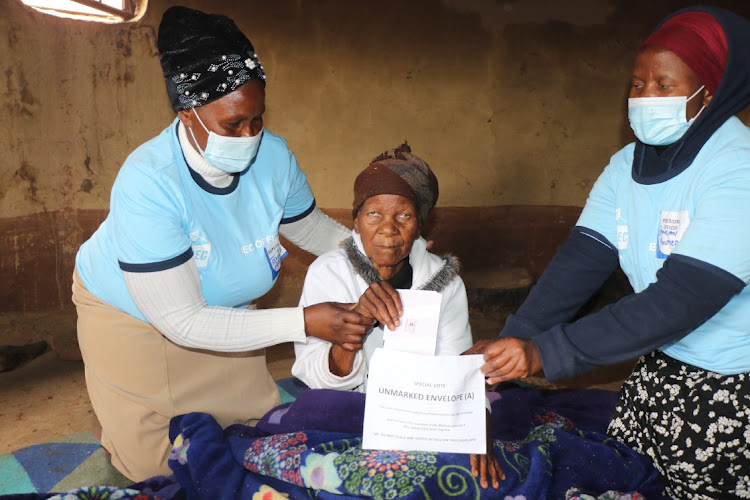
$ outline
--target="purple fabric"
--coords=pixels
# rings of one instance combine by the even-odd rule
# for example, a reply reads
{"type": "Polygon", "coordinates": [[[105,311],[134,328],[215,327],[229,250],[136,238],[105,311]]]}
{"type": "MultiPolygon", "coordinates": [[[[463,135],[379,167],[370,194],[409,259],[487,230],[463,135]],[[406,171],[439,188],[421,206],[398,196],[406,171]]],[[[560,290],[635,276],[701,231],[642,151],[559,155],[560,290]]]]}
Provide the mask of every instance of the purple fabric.
{"type": "Polygon", "coordinates": [[[574,422],[577,428],[597,428],[602,433],[607,427],[617,401],[617,393],[612,391],[593,389],[575,390],[571,389],[549,390],[521,387],[512,383],[505,383],[496,389],[500,401],[492,404],[493,438],[504,440],[523,439],[531,428],[540,424],[534,417],[549,412],[554,412],[574,422]]]}
{"type": "MultiPolygon", "coordinates": [[[[595,427],[606,429],[617,399],[617,393],[610,391],[593,389],[579,390],[547,390],[521,387],[514,383],[507,383],[487,393],[492,405],[493,435],[496,439],[519,439],[524,437],[532,426],[539,425],[532,417],[551,411],[559,414],[576,423],[577,427],[595,427]]],[[[324,389],[303,391],[294,402],[281,405],[268,412],[255,426],[258,431],[269,434],[279,434],[307,430],[361,433],[365,399],[365,394],[324,389]]]]}
{"type": "Polygon", "coordinates": [[[280,434],[302,430],[316,430],[357,433],[362,433],[363,416],[365,400],[365,394],[326,389],[303,391],[294,402],[281,405],[270,411],[256,424],[256,429],[269,434],[280,434]]]}
{"type": "Polygon", "coordinates": [[[367,496],[411,499],[438,498],[474,499],[481,498],[563,498],[571,488],[597,496],[609,491],[639,493],[650,499],[662,499],[659,475],[647,458],[606,435],[605,430],[616,401],[616,393],[600,390],[542,390],[509,384],[499,388],[492,405],[494,450],[507,476],[499,490],[482,490],[471,475],[468,454],[361,449],[361,436],[365,397],[360,393],[326,390],[307,390],[295,401],[270,411],[254,428],[237,425],[223,430],[210,415],[196,413],[175,417],[171,424],[173,438],[180,433],[182,444],[174,450],[170,464],[188,499],[209,498],[252,498],[257,494],[271,494],[269,488],[293,498],[352,499],[367,496]],[[383,474],[391,470],[393,482],[383,474]]]}
{"type": "MultiPolygon", "coordinates": [[[[282,498],[316,498],[320,500],[399,497],[405,500],[431,498],[479,499],[514,498],[565,498],[566,493],[575,490],[581,498],[640,498],[635,491],[651,500],[663,498],[658,474],[647,458],[603,433],[616,402],[616,393],[598,390],[547,390],[504,384],[488,396],[492,402],[494,450],[507,476],[499,490],[482,490],[471,475],[468,455],[462,454],[388,450],[364,450],[360,445],[365,398],[363,394],[328,390],[308,390],[299,395],[296,401],[273,409],[254,427],[238,425],[223,429],[210,414],[194,413],[175,417],[169,426],[172,442],[180,434],[179,445],[174,447],[169,461],[175,475],[168,477],[158,476],[115,492],[128,500],[165,500],[282,498]]],[[[11,497],[20,500],[40,500],[50,497],[46,494],[11,497]]],[[[77,498],[96,498],[97,487],[82,492],[77,498]]]]}

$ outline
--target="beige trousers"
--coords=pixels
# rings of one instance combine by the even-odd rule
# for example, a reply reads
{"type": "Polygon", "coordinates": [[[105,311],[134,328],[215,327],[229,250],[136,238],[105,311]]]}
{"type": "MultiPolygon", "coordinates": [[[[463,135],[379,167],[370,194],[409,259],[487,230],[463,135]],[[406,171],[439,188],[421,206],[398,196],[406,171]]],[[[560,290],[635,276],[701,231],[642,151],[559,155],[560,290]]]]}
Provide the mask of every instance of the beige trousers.
{"type": "Polygon", "coordinates": [[[280,403],[279,392],[267,368],[264,350],[239,353],[220,353],[181,347],[171,342],[150,324],[139,320],[102,301],[87,290],[75,271],[73,279],[73,299],[78,315],[78,339],[85,367],[86,384],[93,408],[102,427],[102,446],[111,453],[112,464],[129,479],[138,482],[154,475],[171,474],[167,461],[172,446],[168,439],[169,421],[174,416],[191,412],[204,412],[213,415],[223,427],[236,423],[253,424],[270,409],[280,403]]]}

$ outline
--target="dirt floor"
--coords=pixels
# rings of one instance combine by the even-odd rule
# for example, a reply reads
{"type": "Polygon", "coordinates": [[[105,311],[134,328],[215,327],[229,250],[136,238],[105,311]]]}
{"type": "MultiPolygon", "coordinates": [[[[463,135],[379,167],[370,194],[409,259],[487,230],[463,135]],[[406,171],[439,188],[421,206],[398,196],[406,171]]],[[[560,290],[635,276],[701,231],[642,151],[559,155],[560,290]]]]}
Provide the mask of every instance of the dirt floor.
{"type": "MultiPolygon", "coordinates": [[[[34,444],[48,441],[56,438],[99,428],[100,426],[92,409],[86,389],[83,361],[61,360],[52,350],[12,371],[0,375],[0,455],[34,444]]],[[[270,372],[277,379],[289,377],[294,354],[292,344],[286,343],[267,349],[267,359],[270,372]]]]}
{"type": "MultiPolygon", "coordinates": [[[[50,351],[11,371],[0,374],[0,455],[23,447],[64,436],[98,428],[99,424],[92,410],[86,390],[83,364],[81,360],[63,359],[56,351],[50,351]]],[[[551,384],[538,376],[529,380],[534,383],[552,388],[575,387],[587,387],[618,390],[623,380],[628,374],[633,363],[625,363],[602,369],[587,375],[551,384]]],[[[517,307],[514,300],[505,300],[505,306],[487,307],[472,309],[470,317],[475,340],[494,337],[500,329],[509,311],[517,307]]],[[[294,354],[292,344],[285,343],[267,349],[268,367],[275,379],[290,377],[294,354]]],[[[23,344],[17,335],[11,336],[0,337],[0,345],[11,343],[23,344]]],[[[71,339],[66,339],[65,358],[76,352],[70,345],[71,339]]],[[[47,325],[36,330],[47,333],[54,327],[47,325]]],[[[43,338],[45,334],[26,340],[30,342],[43,338]]]]}

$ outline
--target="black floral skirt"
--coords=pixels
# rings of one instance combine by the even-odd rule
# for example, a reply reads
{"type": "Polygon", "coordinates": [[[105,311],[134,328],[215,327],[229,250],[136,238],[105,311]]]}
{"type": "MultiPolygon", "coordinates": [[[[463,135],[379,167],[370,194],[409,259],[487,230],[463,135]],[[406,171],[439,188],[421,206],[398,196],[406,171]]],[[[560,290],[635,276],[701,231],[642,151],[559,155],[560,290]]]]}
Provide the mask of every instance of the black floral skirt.
{"type": "Polygon", "coordinates": [[[707,499],[750,498],[750,388],[750,372],[733,375],[723,375],[680,362],[659,351],[654,352],[641,358],[622,388],[617,406],[608,430],[609,434],[650,458],[662,475],[666,485],[666,494],[674,498],[707,499]]]}

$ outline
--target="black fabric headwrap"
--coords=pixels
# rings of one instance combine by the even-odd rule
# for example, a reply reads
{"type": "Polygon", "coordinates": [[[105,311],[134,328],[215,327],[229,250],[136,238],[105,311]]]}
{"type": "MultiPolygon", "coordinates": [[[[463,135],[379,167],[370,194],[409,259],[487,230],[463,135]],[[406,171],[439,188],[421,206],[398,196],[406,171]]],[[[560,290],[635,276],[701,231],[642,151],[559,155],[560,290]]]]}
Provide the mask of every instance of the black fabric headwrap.
{"type": "Polygon", "coordinates": [[[632,179],[641,184],[656,184],[667,180],[679,174],[690,166],[702,147],[722,124],[750,104],[750,35],[750,21],[727,10],[715,7],[696,6],[682,9],[673,13],[663,20],[656,29],[668,19],[683,12],[696,11],[709,13],[717,20],[724,30],[728,46],[728,56],[725,71],[716,92],[708,106],[680,140],[666,147],[657,147],[644,144],[637,139],[632,169],[632,179]]]}
{"type": "Polygon", "coordinates": [[[164,12],[159,28],[157,47],[171,105],[175,112],[200,106],[221,98],[252,79],[260,80],[265,87],[265,74],[251,43],[230,18],[220,14],[209,14],[182,6],[173,6],[164,12]]]}

